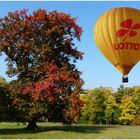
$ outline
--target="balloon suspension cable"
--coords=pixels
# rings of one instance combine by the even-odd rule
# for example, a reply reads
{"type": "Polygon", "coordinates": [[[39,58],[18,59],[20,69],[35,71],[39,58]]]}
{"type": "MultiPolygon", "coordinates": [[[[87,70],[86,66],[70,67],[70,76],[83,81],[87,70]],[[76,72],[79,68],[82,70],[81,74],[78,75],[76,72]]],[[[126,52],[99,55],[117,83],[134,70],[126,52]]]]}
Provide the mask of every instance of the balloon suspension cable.
{"type": "Polygon", "coordinates": [[[128,81],[128,76],[127,75],[123,75],[122,77],[122,81],[123,83],[127,83],[128,81]]]}

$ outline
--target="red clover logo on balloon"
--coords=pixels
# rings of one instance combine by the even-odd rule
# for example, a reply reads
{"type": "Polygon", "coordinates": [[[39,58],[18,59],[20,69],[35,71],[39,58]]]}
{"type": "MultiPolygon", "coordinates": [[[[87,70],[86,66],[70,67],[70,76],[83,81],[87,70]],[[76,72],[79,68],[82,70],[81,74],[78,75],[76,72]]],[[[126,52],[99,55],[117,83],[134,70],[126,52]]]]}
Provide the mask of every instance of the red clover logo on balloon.
{"type": "Polygon", "coordinates": [[[131,37],[132,37],[138,34],[137,33],[135,30],[140,29],[140,23],[134,23],[136,24],[132,25],[132,19],[129,19],[122,21],[120,25],[120,26],[124,28],[117,30],[116,34],[118,37],[122,37],[125,36],[123,40],[124,42],[125,40],[128,36],[131,37]]]}

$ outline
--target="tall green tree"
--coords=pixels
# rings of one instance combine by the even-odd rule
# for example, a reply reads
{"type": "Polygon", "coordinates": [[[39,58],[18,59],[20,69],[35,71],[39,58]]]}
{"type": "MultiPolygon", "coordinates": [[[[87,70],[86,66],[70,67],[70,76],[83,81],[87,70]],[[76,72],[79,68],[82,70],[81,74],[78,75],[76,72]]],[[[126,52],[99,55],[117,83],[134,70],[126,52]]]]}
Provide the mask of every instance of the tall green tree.
{"type": "Polygon", "coordinates": [[[116,104],[114,115],[114,122],[115,124],[120,123],[120,121],[119,117],[121,116],[121,112],[120,108],[121,100],[125,94],[125,93],[127,89],[128,88],[123,85],[120,85],[119,89],[118,87],[117,90],[114,94],[117,105],[116,104]]]}
{"type": "Polygon", "coordinates": [[[83,81],[80,77],[81,73],[76,67],[75,63],[83,58],[83,53],[77,50],[77,46],[74,44],[74,40],[80,41],[80,37],[82,33],[82,28],[76,24],[76,18],[71,17],[71,15],[61,12],[54,11],[48,12],[42,9],[38,10],[33,12],[33,14],[27,14],[27,10],[23,10],[14,12],[9,12],[8,15],[1,19],[0,20],[0,38],[1,52],[4,52],[7,56],[6,60],[8,67],[7,74],[10,76],[17,76],[16,84],[13,85],[13,89],[16,90],[15,100],[14,100],[13,104],[23,111],[27,117],[29,121],[28,129],[29,128],[33,129],[37,128],[36,123],[38,117],[45,115],[49,120],[60,121],[71,123],[74,121],[76,116],[80,114],[80,109],[81,104],[80,99],[80,95],[82,91],[82,87],[83,81]]]}
{"type": "Polygon", "coordinates": [[[121,102],[121,100],[125,93],[126,88],[127,89],[124,85],[120,85],[120,87],[116,89],[118,90],[115,92],[115,96],[116,102],[120,104],[121,102]]]}
{"type": "Polygon", "coordinates": [[[94,110],[94,105],[95,99],[93,93],[94,95],[94,90],[87,90],[85,95],[84,93],[81,97],[82,101],[83,99],[84,105],[85,106],[83,106],[81,111],[82,113],[82,119],[90,122],[96,123],[94,119],[95,119],[94,111],[95,109],[94,110]]]}
{"type": "Polygon", "coordinates": [[[136,105],[134,103],[134,98],[131,96],[126,95],[122,98],[120,107],[121,113],[121,115],[119,119],[120,119],[123,124],[131,124],[135,117],[136,111],[136,105]]]}
{"type": "Polygon", "coordinates": [[[105,102],[104,100],[105,105],[104,118],[106,122],[106,124],[109,124],[114,122],[114,117],[117,105],[115,99],[113,91],[111,89],[105,88],[104,90],[105,102]]]}

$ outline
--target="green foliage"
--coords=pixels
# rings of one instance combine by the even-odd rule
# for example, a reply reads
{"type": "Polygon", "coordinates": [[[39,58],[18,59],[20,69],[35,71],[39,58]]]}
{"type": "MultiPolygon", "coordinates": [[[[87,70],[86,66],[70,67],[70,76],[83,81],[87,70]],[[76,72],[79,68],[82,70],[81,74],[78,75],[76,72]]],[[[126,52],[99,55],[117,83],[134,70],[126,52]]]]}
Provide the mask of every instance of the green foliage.
{"type": "Polygon", "coordinates": [[[116,104],[115,99],[112,93],[112,90],[108,88],[95,88],[95,89],[87,91],[87,94],[83,95],[82,98],[85,102],[85,104],[83,108],[82,109],[82,117],[85,118],[90,121],[94,123],[98,123],[101,124],[106,122],[107,123],[111,123],[112,119],[113,121],[113,116],[116,104]]]}
{"type": "Polygon", "coordinates": [[[109,124],[113,122],[114,121],[114,117],[115,111],[117,107],[117,106],[113,93],[110,89],[105,89],[104,93],[105,95],[104,94],[105,98],[105,102],[104,100],[105,105],[105,109],[104,113],[105,111],[104,118],[106,122],[106,124],[110,123],[109,124]]]}
{"type": "Polygon", "coordinates": [[[92,90],[88,90],[86,94],[81,97],[82,100],[84,100],[84,106],[82,109],[82,115],[81,117],[82,121],[88,121],[97,124],[101,123],[112,124],[133,124],[131,123],[138,125],[140,121],[140,87],[131,87],[127,88],[122,85],[117,89],[118,90],[114,92],[109,88],[96,88],[92,90]]]}
{"type": "Polygon", "coordinates": [[[5,79],[5,77],[4,79],[1,75],[0,78],[0,86],[2,87],[6,86],[5,87],[9,84],[8,83],[5,79]]]}
{"type": "Polygon", "coordinates": [[[133,92],[134,102],[136,106],[137,110],[137,114],[140,114],[140,87],[135,87],[134,90],[135,88],[135,92],[133,92]]]}
{"type": "Polygon", "coordinates": [[[115,93],[115,98],[117,103],[121,103],[121,100],[125,93],[126,87],[123,86],[125,85],[120,85],[120,86],[115,93]]]}
{"type": "Polygon", "coordinates": [[[10,85],[4,78],[0,76],[0,121],[5,121],[14,119],[13,114],[15,111],[12,105],[12,95],[10,89],[10,85]]]}
{"type": "Polygon", "coordinates": [[[123,124],[129,124],[134,120],[136,112],[136,107],[133,101],[133,97],[126,95],[122,98],[120,107],[121,113],[121,115],[119,119],[120,119],[123,124]]]}

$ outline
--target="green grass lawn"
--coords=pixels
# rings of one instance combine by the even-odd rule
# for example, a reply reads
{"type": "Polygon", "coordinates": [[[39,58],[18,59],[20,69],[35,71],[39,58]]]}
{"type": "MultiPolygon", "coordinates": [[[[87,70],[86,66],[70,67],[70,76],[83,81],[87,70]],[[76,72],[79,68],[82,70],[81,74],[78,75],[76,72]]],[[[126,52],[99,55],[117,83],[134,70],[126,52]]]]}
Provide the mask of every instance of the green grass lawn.
{"type": "Polygon", "coordinates": [[[38,123],[39,129],[40,130],[30,131],[25,129],[26,126],[22,124],[18,125],[16,124],[18,123],[9,123],[1,122],[0,125],[0,139],[11,139],[9,138],[16,139],[22,139],[20,138],[29,139],[29,138],[36,139],[80,139],[102,139],[106,138],[111,139],[136,139],[140,138],[140,126],[129,126],[111,125],[97,125],[81,124],[77,124],[70,126],[63,126],[62,124],[58,123],[38,123]]]}

